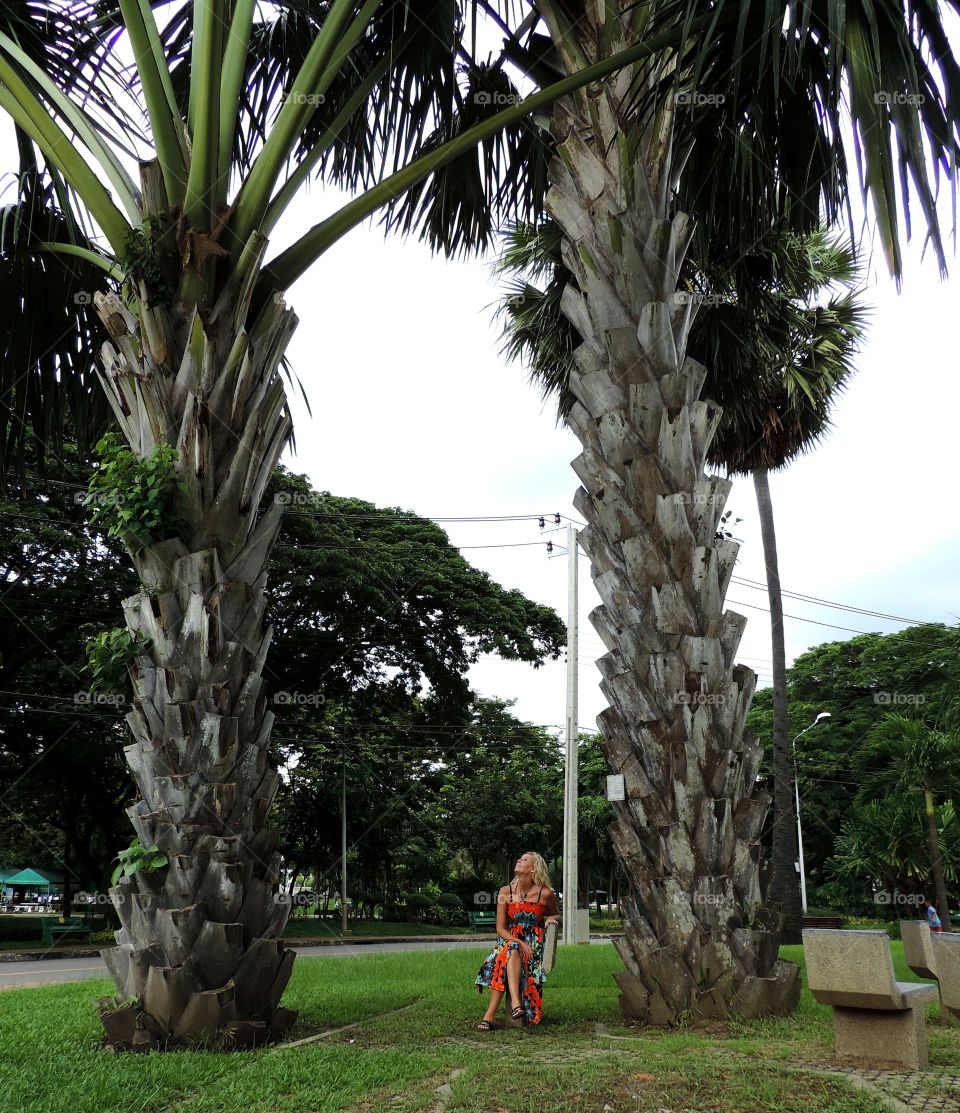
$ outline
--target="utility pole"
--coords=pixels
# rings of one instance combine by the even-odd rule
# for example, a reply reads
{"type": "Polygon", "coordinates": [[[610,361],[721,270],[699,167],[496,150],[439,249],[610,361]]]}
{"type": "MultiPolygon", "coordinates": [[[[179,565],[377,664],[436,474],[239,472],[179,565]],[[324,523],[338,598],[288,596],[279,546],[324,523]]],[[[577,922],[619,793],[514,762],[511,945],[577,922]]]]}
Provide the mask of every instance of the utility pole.
{"type": "Polygon", "coordinates": [[[342,786],[341,809],[341,919],[342,933],[346,935],[348,928],[347,905],[347,812],[346,783],[346,755],[345,738],[342,737],[342,786]]]}
{"type": "Polygon", "coordinates": [[[577,565],[578,531],[568,524],[567,533],[568,561],[568,628],[566,678],[565,763],[562,942],[567,945],[577,943],[578,878],[578,592],[577,565]]]}

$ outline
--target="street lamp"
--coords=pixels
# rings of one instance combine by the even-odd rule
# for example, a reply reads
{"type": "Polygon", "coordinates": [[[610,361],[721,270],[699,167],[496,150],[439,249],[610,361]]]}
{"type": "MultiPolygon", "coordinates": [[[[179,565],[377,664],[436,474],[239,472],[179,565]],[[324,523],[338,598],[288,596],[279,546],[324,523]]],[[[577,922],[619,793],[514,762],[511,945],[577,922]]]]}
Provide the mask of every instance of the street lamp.
{"type": "Polygon", "coordinates": [[[823,712],[818,714],[813,723],[796,735],[791,744],[794,767],[795,793],[798,843],[799,867],[801,887],[802,911],[805,916],[808,910],[803,849],[798,780],[798,771],[795,747],[795,742],[805,733],[823,721],[831,718],[830,712],[823,712]]]}

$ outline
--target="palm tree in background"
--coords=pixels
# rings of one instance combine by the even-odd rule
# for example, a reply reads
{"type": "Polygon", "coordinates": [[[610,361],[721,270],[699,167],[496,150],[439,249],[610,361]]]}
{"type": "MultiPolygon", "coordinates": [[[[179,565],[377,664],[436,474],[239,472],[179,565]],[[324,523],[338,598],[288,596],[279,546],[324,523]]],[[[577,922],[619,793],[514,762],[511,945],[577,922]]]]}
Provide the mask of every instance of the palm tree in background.
{"type": "Polygon", "coordinates": [[[960,75],[941,21],[950,5],[906,12],[899,3],[849,4],[825,12],[820,4],[667,3],[623,9],[573,0],[544,0],[538,6],[550,35],[542,56],[568,74],[678,18],[690,32],[689,49],[658,56],[658,68],[636,66],[558,104],[551,123],[558,156],[551,164],[547,208],[561,230],[561,261],[575,281],[564,288],[559,305],[579,339],[568,380],[572,401],[565,419],[584,447],[573,467],[582,484],[573,502],[588,525],[580,534],[603,603],[590,617],[609,652],[598,662],[610,707],[599,718],[608,764],[625,775],[627,800],[616,804],[612,838],[631,883],[619,952],[627,969],[617,975],[624,1012],[652,1023],[675,1023],[688,1010],[705,1017],[789,1011],[798,997],[797,971],[777,961],[768,918],[751,918],[760,897],[757,855],[767,802],[753,794],[761,751],[744,728],[756,678],[735,659],[745,620],[723,606],[738,546],[718,530],[730,481],[703,472],[722,414],[706,392],[708,372],[688,348],[697,306],[677,292],[695,221],[704,227],[717,257],[742,252],[778,222],[800,235],[844,217],[854,150],[886,258],[896,274],[901,266],[897,182],[912,180],[938,259],[944,258],[934,205],[934,168],[950,176],[957,147],[960,75]]]}
{"type": "MultiPolygon", "coordinates": [[[[213,0],[158,6],[164,26],[147,2],[125,0],[107,11],[49,0],[49,12],[100,29],[88,61],[103,101],[142,108],[147,134],[113,111],[107,119],[75,81],[31,57],[16,35],[0,31],[0,106],[43,157],[50,180],[64,186],[59,212],[79,212],[86,235],[32,243],[40,251],[97,268],[104,276],[92,299],[105,334],[96,371],[122,438],[105,441],[90,498],[95,511],[126,547],[143,590],[125,601],[127,661],[134,694],[126,756],[141,796],[128,812],[137,836],[111,894],[122,924],[116,945],[103,953],[118,993],[99,1012],[110,1041],[118,1046],[153,1047],[194,1040],[250,1045],[281,1036],[296,1016],[279,1005],[295,956],[281,941],[289,907],[278,899],[279,857],[267,820],[279,777],[269,748],[272,719],[263,672],[271,634],[264,626],[266,570],[284,507],[261,505],[267,483],[292,431],[279,365],[297,321],[282,293],[347,232],[443,166],[480,148],[476,173],[495,174],[509,154],[496,147],[498,132],[622,63],[611,57],[507,109],[472,92],[475,75],[456,70],[467,44],[463,11],[456,5],[425,6],[414,20],[405,0],[336,0],[271,7],[261,16],[255,0],[213,0]],[[354,198],[271,257],[267,239],[299,190],[314,173],[362,187],[354,198]],[[119,89],[107,62],[121,42],[129,43],[136,61],[119,89]],[[286,32],[296,10],[302,54],[291,62],[286,32]],[[454,135],[442,144],[424,138],[437,119],[454,135]],[[139,183],[128,172],[130,150],[141,153],[139,183]],[[261,46],[262,66],[251,68],[250,44],[261,46]]],[[[33,359],[27,368],[5,366],[7,376],[30,374],[49,399],[60,387],[43,380],[44,364],[33,359]]]]}
{"type": "Polygon", "coordinates": [[[893,795],[922,795],[928,831],[930,868],[934,881],[937,908],[945,927],[950,930],[950,909],[937,827],[937,797],[953,804],[960,779],[960,736],[930,726],[921,720],[894,713],[887,713],[868,734],[867,743],[857,760],[862,778],[861,795],[864,800],[878,799],[893,795]]]}
{"type": "Polygon", "coordinates": [[[821,229],[805,237],[773,231],[753,252],[736,258],[730,266],[710,264],[698,278],[705,279],[711,307],[700,315],[689,345],[695,357],[711,369],[710,395],[721,404],[724,413],[707,460],[731,475],[752,474],[759,514],[771,619],[774,808],[770,900],[783,911],[783,943],[801,943],[802,909],[793,785],[794,772],[789,733],[784,616],[769,475],[815,447],[829,430],[831,408],[854,372],[853,358],[865,331],[867,312],[856,293],[861,277],[853,247],[821,229]]]}

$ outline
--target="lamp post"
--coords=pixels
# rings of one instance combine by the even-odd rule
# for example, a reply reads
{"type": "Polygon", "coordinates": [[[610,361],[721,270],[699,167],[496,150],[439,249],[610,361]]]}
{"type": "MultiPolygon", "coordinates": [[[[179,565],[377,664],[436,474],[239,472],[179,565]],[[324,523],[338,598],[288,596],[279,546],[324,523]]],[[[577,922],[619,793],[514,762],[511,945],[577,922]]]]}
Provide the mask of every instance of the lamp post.
{"type": "Polygon", "coordinates": [[[818,714],[814,722],[796,735],[791,744],[794,767],[795,795],[797,823],[799,867],[801,888],[802,911],[805,916],[808,910],[805,877],[805,872],[800,811],[800,804],[798,780],[798,769],[796,757],[795,743],[801,736],[821,722],[831,717],[830,713],[824,712],[818,714]]]}

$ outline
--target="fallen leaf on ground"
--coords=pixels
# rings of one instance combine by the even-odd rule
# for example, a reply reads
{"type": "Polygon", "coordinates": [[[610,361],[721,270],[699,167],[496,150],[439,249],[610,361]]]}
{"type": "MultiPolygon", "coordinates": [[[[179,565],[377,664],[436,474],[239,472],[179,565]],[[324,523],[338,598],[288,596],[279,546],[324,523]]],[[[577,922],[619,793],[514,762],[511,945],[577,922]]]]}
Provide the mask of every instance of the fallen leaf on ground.
{"type": "Polygon", "coordinates": [[[645,1082],[652,1081],[655,1079],[655,1075],[648,1073],[640,1072],[632,1075],[632,1079],[645,1082]]]}

